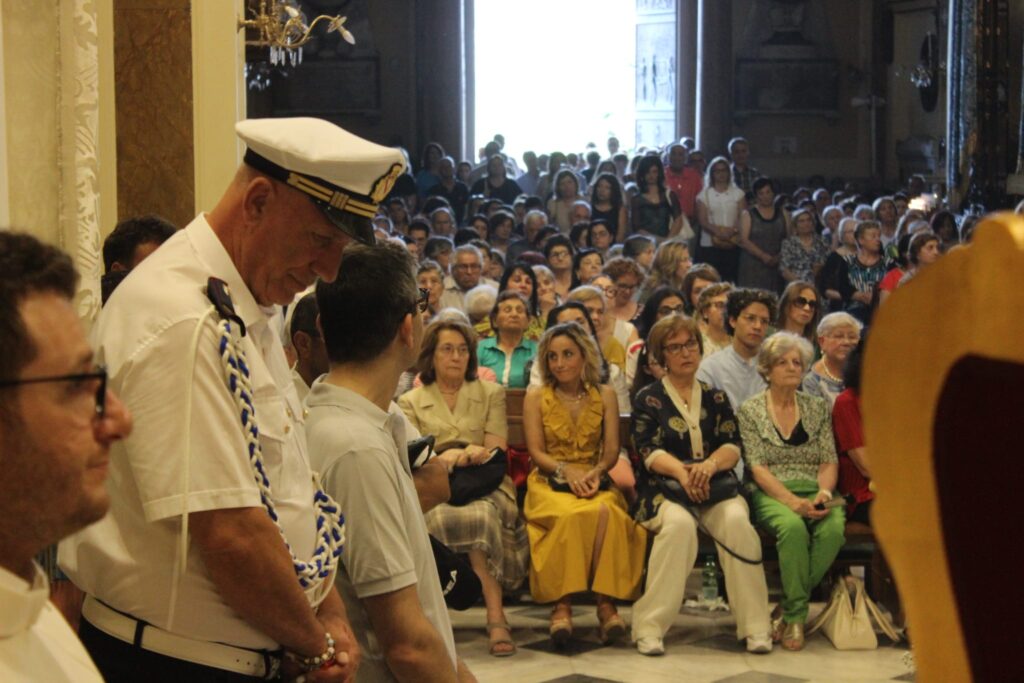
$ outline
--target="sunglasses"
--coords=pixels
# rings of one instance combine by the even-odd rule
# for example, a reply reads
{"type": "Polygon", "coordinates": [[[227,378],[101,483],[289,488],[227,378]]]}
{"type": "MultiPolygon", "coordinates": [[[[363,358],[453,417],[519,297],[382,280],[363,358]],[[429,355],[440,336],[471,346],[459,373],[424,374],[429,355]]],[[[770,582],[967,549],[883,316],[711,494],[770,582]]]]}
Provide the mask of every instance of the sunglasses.
{"type": "Polygon", "coordinates": [[[818,305],[818,301],[815,299],[808,299],[802,296],[797,296],[792,302],[793,305],[799,308],[809,308],[814,311],[818,305]]]}
{"type": "Polygon", "coordinates": [[[428,311],[430,290],[426,288],[418,288],[419,295],[414,305],[420,314],[428,311]]]}
{"type": "Polygon", "coordinates": [[[105,408],[107,373],[105,366],[99,364],[92,372],[33,378],[0,381],[0,388],[42,383],[65,382],[80,382],[94,380],[100,380],[94,399],[94,408],[95,416],[101,419],[105,416],[105,408]]]}

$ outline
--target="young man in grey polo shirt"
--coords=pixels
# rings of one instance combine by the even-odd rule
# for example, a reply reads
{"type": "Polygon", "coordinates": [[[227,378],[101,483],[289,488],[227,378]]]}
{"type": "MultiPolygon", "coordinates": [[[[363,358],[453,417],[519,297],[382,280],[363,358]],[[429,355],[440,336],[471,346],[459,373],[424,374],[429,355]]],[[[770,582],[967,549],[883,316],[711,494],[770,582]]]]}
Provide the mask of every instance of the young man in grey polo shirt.
{"type": "Polygon", "coordinates": [[[311,465],[321,473],[325,488],[346,514],[346,539],[337,584],[364,654],[359,681],[475,681],[472,675],[457,657],[451,627],[407,455],[405,420],[391,398],[401,373],[416,362],[423,334],[420,310],[425,305],[416,288],[413,259],[403,248],[388,244],[375,247],[350,247],[336,281],[318,283],[317,290],[321,330],[332,370],[314,384],[306,401],[309,412],[306,427],[311,465]]]}
{"type": "Polygon", "coordinates": [[[777,299],[773,293],[758,289],[735,289],[729,293],[726,306],[726,330],[733,336],[731,345],[713,354],[701,362],[696,378],[715,388],[726,392],[734,411],[738,411],[740,406],[746,399],[763,390],[766,386],[764,379],[757,373],[757,357],[772,321],[776,319],[777,299]]]}

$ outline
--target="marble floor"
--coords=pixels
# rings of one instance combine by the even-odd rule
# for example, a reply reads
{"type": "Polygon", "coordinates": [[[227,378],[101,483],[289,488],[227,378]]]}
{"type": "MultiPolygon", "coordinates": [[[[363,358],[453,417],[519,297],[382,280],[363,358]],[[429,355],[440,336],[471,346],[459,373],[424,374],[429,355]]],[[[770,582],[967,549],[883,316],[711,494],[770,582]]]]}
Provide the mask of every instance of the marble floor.
{"type": "MultiPolygon", "coordinates": [[[[481,683],[509,681],[516,683],[599,683],[610,682],[633,683],[760,683],[914,681],[914,676],[906,661],[907,645],[892,646],[884,636],[880,636],[878,649],[870,651],[837,651],[821,633],[809,637],[803,652],[787,652],[776,646],[771,655],[750,655],[735,639],[735,622],[727,612],[710,612],[684,606],[666,640],[666,655],[659,657],[643,657],[627,642],[603,647],[597,639],[597,621],[592,603],[574,607],[575,640],[567,651],[553,651],[546,632],[549,608],[523,603],[505,607],[519,650],[513,657],[498,658],[488,655],[488,640],[483,628],[485,612],[482,606],[462,612],[451,612],[458,652],[481,683]]],[[[620,614],[630,623],[630,607],[620,607],[620,614]]],[[[812,605],[812,616],[823,607],[820,603],[812,605]]]]}

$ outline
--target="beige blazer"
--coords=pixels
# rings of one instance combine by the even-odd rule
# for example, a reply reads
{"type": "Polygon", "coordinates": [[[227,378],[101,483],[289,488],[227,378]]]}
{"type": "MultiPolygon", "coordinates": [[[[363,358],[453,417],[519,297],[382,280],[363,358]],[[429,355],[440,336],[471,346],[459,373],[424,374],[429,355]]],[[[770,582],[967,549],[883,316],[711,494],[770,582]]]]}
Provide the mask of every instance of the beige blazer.
{"type": "Polygon", "coordinates": [[[438,445],[451,441],[464,441],[470,444],[483,445],[485,432],[507,439],[506,395],[504,387],[496,383],[478,380],[466,382],[458,392],[454,411],[450,411],[436,383],[415,388],[399,397],[398,403],[405,414],[422,435],[434,435],[438,445]]]}

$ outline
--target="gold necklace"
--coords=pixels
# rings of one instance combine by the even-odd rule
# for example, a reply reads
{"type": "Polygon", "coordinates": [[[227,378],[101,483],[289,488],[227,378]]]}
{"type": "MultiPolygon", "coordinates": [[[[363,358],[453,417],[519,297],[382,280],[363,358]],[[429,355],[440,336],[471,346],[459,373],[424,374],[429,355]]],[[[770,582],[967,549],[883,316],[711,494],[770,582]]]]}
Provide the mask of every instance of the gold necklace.
{"type": "Polygon", "coordinates": [[[826,361],[822,358],[821,364],[822,370],[827,378],[837,384],[843,384],[843,380],[840,378],[833,375],[829,370],[826,361]]]}
{"type": "Polygon", "coordinates": [[[556,394],[558,394],[560,399],[564,400],[564,401],[576,403],[583,399],[587,394],[586,388],[581,388],[575,397],[570,397],[566,395],[564,391],[556,388],[556,394]]]}

